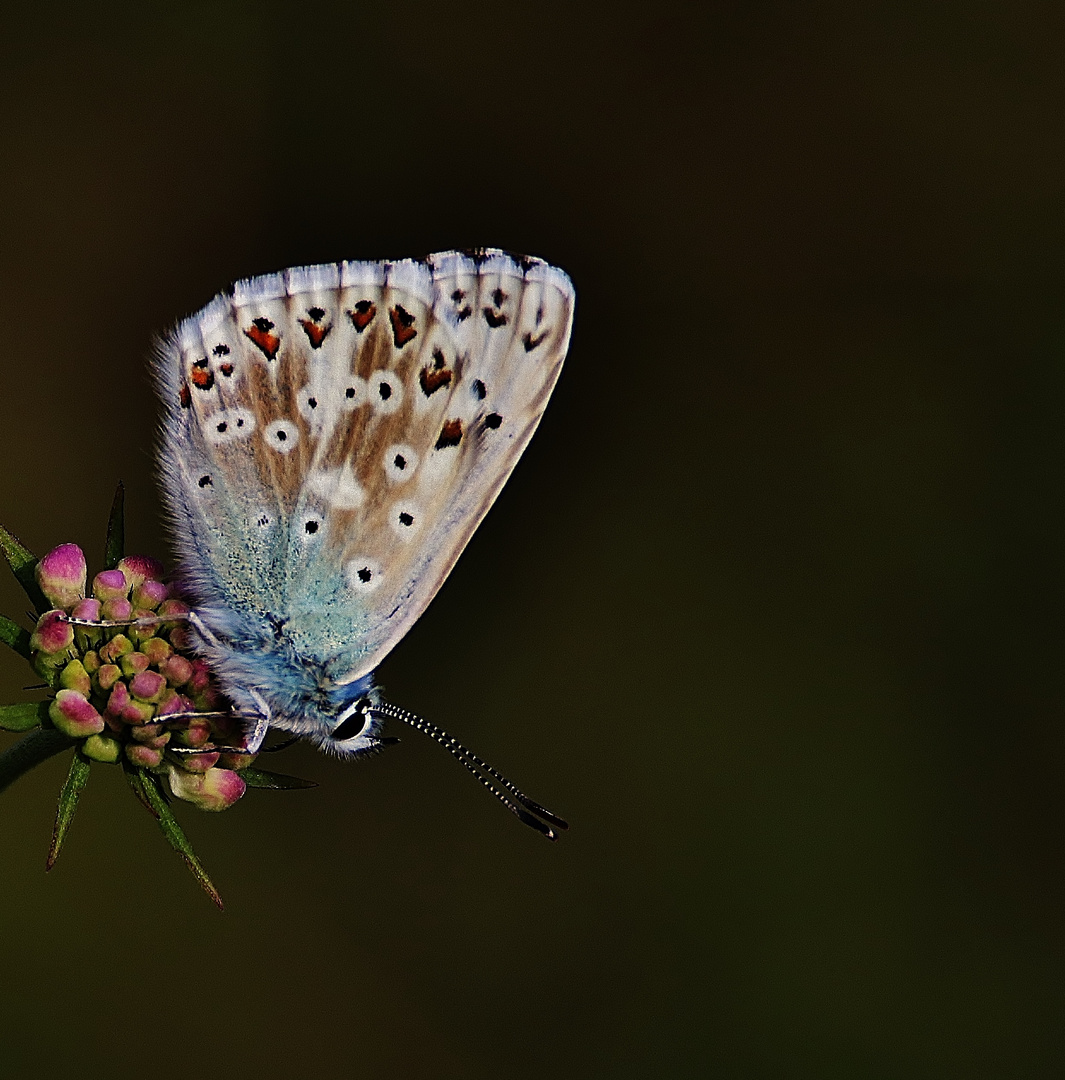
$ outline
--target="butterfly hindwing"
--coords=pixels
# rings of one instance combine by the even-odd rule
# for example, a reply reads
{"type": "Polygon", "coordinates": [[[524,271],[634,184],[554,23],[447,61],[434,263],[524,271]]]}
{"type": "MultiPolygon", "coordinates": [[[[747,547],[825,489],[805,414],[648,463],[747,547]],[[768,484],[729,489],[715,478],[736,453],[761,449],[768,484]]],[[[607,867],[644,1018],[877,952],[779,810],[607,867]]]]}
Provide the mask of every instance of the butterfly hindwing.
{"type": "Polygon", "coordinates": [[[372,671],[430,601],[514,466],[542,415],[568,346],[574,298],[568,277],[546,264],[491,251],[472,255],[446,252],[423,261],[327,264],[244,281],[181,325],[161,353],[156,369],[166,405],[162,452],[164,487],[185,570],[205,603],[243,615],[285,620],[309,656],[331,658],[337,682],[348,682],[372,671]]]}

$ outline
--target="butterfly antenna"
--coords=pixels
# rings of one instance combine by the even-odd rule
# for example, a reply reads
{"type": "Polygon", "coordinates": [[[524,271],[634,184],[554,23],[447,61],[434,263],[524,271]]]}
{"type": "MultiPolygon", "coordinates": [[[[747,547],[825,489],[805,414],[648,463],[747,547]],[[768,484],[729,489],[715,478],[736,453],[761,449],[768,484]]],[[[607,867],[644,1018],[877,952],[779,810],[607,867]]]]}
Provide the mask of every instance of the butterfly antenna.
{"type": "Polygon", "coordinates": [[[441,728],[411,712],[389,703],[369,704],[366,711],[379,716],[402,721],[424,733],[444,747],[489,791],[525,824],[536,829],[551,840],[557,839],[557,834],[549,825],[564,830],[568,828],[567,822],[528,797],[503,775],[465,747],[441,728]],[[500,784],[512,798],[499,789],[482,773],[486,773],[500,784]]]}

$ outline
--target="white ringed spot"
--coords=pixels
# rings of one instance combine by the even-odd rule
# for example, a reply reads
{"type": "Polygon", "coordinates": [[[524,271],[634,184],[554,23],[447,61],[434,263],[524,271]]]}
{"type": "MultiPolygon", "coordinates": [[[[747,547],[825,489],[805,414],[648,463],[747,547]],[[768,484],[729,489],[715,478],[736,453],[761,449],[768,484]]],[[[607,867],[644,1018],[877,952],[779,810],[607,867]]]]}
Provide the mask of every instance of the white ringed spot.
{"type": "Polygon", "coordinates": [[[346,411],[354,410],[368,401],[368,390],[366,382],[357,376],[351,376],[340,383],[339,398],[338,403],[340,408],[346,411]]]}
{"type": "Polygon", "coordinates": [[[207,442],[214,445],[219,445],[246,438],[254,431],[256,424],[255,417],[249,410],[237,408],[218,411],[204,421],[204,435],[207,442]]]}
{"type": "Polygon", "coordinates": [[[393,372],[381,370],[373,373],[368,380],[368,398],[376,412],[389,415],[399,409],[402,404],[404,395],[402,383],[393,372]]]}
{"type": "Polygon", "coordinates": [[[413,474],[419,465],[419,456],[413,448],[405,444],[393,444],[385,450],[382,464],[388,480],[395,483],[407,481],[413,474]]]}
{"type": "Polygon", "coordinates": [[[263,433],[264,438],[270,447],[281,454],[286,455],[292,451],[299,443],[299,431],[296,425],[290,421],[282,419],[278,419],[267,425],[263,433]]]}
{"type": "Polygon", "coordinates": [[[389,524],[395,535],[404,541],[410,540],[421,529],[422,513],[420,507],[413,503],[405,502],[400,502],[393,505],[389,511],[389,524]]]}
{"type": "Polygon", "coordinates": [[[357,593],[369,593],[376,589],[382,582],[382,573],[380,565],[376,560],[363,557],[357,557],[348,561],[345,566],[345,578],[350,589],[357,593]]]}

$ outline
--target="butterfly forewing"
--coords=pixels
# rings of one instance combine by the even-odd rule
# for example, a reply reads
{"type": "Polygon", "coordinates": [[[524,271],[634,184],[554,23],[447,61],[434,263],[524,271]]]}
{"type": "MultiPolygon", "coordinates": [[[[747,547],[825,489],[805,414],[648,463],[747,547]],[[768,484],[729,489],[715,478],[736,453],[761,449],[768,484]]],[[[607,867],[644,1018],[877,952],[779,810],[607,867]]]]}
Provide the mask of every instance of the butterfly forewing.
{"type": "Polygon", "coordinates": [[[289,624],[297,646],[313,658],[332,661],[337,682],[351,681],[372,670],[432,598],[520,456],[546,405],[568,345],[573,308],[573,290],[564,273],[537,261],[484,251],[474,256],[446,252],[423,261],[342,263],[296,269],[245,281],[179,326],[162,351],[157,369],[167,409],[162,450],[165,490],[187,574],[206,604],[289,624]]]}

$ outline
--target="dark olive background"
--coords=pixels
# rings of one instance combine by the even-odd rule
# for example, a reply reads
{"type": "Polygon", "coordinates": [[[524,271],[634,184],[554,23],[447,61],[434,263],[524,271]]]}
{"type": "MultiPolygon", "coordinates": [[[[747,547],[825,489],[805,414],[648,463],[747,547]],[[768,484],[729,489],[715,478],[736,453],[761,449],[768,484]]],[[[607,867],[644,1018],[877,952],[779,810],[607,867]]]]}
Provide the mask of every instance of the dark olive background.
{"type": "MultiPolygon", "coordinates": [[[[258,4],[215,1],[139,7],[62,6],[7,16],[0,30],[0,461],[0,518],[37,551],[77,539],[96,565],[115,481],[127,481],[131,549],[163,552],[150,452],[156,410],[143,364],[152,335],[238,277],[326,259],[396,257],[479,243],[539,254],[569,270],[579,294],[571,356],[538,436],[437,600],[380,671],[390,697],[445,726],[574,823],[557,846],[520,827],[439,749],[411,732],[384,757],[351,767],[296,747],[274,765],[320,781],[314,792],[252,793],[222,816],[177,811],[229,905],[217,913],[111,769],[96,768],[58,868],[42,869],[64,761],[52,761],[3,796],[0,818],[0,1070],[41,1074],[479,1077],[1046,1077],[1065,1069],[1065,879],[1062,490],[1065,449],[1065,23],[1059,5],[1009,2],[624,4],[258,4]]],[[[0,669],[8,701],[30,678],[10,656],[0,669]]],[[[3,583],[0,610],[23,611],[17,587],[3,583]]]]}

